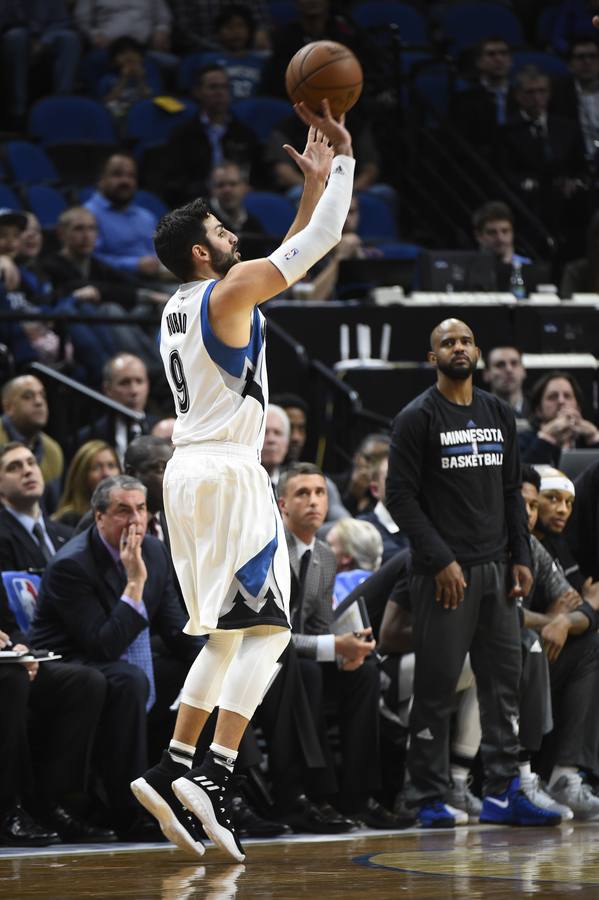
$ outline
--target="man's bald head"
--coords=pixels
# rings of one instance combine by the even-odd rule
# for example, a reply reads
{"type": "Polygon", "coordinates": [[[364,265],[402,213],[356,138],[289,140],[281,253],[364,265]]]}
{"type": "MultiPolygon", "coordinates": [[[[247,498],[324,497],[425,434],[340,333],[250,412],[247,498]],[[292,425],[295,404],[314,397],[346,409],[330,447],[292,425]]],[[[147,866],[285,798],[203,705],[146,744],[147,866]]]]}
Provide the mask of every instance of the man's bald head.
{"type": "Polygon", "coordinates": [[[10,380],[3,388],[1,397],[3,412],[8,415],[19,432],[23,435],[29,437],[44,427],[48,419],[48,408],[44,386],[39,379],[32,375],[23,375],[10,380]]]}
{"type": "Polygon", "coordinates": [[[474,336],[472,330],[463,321],[453,318],[448,318],[437,325],[430,334],[430,347],[433,352],[436,352],[437,348],[441,341],[443,335],[449,332],[457,330],[463,333],[467,333],[471,337],[474,343],[474,336]]]}
{"type": "Polygon", "coordinates": [[[428,361],[433,364],[442,375],[453,381],[465,381],[471,377],[477,365],[480,355],[480,351],[476,346],[472,330],[461,320],[449,318],[438,324],[433,330],[430,337],[431,349],[428,354],[428,361]]]}

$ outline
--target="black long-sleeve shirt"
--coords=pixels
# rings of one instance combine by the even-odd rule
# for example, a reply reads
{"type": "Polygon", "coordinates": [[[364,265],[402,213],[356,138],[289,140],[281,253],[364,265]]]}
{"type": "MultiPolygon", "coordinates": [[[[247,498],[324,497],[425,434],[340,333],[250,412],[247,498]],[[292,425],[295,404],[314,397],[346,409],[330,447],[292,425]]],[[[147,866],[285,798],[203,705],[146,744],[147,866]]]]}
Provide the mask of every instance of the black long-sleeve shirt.
{"type": "Polygon", "coordinates": [[[414,571],[421,574],[436,574],[455,559],[464,567],[492,561],[505,561],[531,566],[524,504],[521,495],[520,459],[513,412],[505,402],[486,392],[474,387],[472,403],[466,406],[453,404],[434,386],[421,394],[398,414],[393,424],[386,492],[386,506],[398,525],[408,536],[412,546],[414,571]]]}

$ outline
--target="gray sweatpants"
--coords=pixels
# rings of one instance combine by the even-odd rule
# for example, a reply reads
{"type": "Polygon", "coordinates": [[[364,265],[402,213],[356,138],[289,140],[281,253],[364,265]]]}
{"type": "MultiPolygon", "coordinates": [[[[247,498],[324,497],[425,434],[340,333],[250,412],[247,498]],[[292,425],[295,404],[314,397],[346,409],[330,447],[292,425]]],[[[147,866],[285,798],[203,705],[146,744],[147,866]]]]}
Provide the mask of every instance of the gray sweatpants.
{"type": "Polygon", "coordinates": [[[521,664],[520,630],[516,602],[507,598],[507,566],[503,563],[490,562],[463,570],[467,586],[463,602],[456,610],[447,610],[435,600],[435,580],[433,576],[413,575],[410,587],[414,643],[416,658],[413,706],[410,717],[410,745],[407,763],[411,779],[405,797],[409,805],[418,806],[444,799],[449,787],[449,735],[452,704],[465,657],[469,651],[477,685],[482,730],[481,753],[485,776],[485,794],[502,793],[518,770],[519,744],[517,734],[521,664]]]}

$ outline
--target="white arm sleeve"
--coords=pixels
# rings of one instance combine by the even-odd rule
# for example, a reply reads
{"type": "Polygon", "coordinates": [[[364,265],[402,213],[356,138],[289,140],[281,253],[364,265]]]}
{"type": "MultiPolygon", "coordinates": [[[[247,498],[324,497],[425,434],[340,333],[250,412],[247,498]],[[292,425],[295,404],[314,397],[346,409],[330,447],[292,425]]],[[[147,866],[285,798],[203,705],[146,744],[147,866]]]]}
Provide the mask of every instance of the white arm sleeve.
{"type": "Polygon", "coordinates": [[[268,258],[282,274],[289,286],[302,277],[314,264],[328,253],[341,239],[343,226],[348,214],[352,196],[355,159],[344,155],[338,155],[333,158],[328,182],[307,226],[276,249],[268,258]]]}

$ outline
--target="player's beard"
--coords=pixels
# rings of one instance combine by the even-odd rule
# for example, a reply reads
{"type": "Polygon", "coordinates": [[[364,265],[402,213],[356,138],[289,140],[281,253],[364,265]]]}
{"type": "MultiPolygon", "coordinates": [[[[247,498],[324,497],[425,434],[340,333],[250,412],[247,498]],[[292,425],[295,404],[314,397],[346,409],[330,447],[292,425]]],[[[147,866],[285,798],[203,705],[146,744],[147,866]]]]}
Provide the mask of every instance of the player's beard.
{"type": "Polygon", "coordinates": [[[222,251],[210,244],[209,243],[212,268],[221,278],[224,277],[231,268],[240,261],[236,254],[237,250],[231,250],[227,252],[222,251]]]}
{"type": "Polygon", "coordinates": [[[444,375],[453,380],[466,380],[471,376],[475,369],[477,364],[476,361],[468,360],[468,365],[464,364],[460,365],[455,362],[451,362],[446,363],[437,361],[437,367],[444,375]]]}

